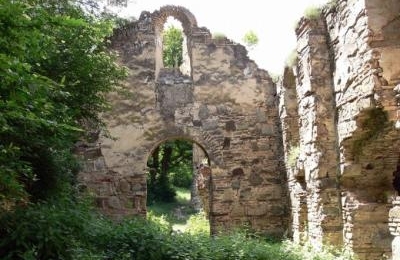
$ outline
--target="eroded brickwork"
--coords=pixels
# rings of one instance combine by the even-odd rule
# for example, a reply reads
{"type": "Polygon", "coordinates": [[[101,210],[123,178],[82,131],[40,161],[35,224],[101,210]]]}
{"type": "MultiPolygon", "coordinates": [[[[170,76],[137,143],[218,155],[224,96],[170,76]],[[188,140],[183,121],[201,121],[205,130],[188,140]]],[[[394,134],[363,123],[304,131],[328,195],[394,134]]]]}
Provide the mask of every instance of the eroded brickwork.
{"type": "MultiPolygon", "coordinates": [[[[361,259],[384,259],[391,256],[391,242],[393,238],[389,233],[388,220],[389,210],[392,206],[391,202],[396,192],[392,185],[393,175],[396,170],[399,156],[398,105],[395,96],[399,82],[400,62],[399,14],[400,2],[388,0],[345,1],[342,0],[324,9],[320,17],[301,20],[296,31],[298,39],[298,61],[293,70],[296,76],[296,98],[281,101],[281,111],[295,101],[298,105],[297,109],[299,128],[299,155],[293,169],[288,171],[289,179],[291,172],[305,172],[305,187],[301,192],[307,191],[308,226],[308,239],[318,242],[337,244],[341,241],[361,259]]],[[[296,200],[291,202],[292,222],[296,223],[300,208],[292,205],[301,204],[301,196],[290,196],[296,200]]],[[[297,131],[295,125],[282,130],[289,132],[297,131]]],[[[290,143],[291,134],[284,136],[284,144],[290,143]]],[[[289,194],[296,194],[297,190],[289,184],[289,194]]],[[[293,225],[293,234],[301,232],[300,227],[293,225]]],[[[284,79],[282,84],[284,94],[288,87],[284,79]]],[[[286,159],[291,154],[286,149],[286,159]]],[[[281,116],[283,124],[287,118],[281,116]]]]}

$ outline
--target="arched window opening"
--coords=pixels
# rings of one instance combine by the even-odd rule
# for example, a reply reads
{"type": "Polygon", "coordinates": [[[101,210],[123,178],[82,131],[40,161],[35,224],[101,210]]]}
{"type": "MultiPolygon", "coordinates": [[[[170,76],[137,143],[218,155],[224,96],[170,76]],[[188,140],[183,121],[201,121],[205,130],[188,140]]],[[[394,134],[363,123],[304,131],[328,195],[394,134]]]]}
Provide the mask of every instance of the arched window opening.
{"type": "Polygon", "coordinates": [[[165,141],[157,146],[149,157],[147,164],[148,168],[147,181],[147,204],[148,212],[153,215],[160,216],[164,215],[166,219],[172,226],[174,230],[191,232],[196,231],[209,233],[209,222],[207,218],[209,210],[209,186],[211,171],[209,165],[209,160],[203,149],[197,144],[187,140],[181,139],[174,139],[165,141]],[[201,174],[209,172],[209,174],[201,174]]]}
{"type": "Polygon", "coordinates": [[[176,20],[170,17],[164,26],[163,35],[163,59],[164,67],[169,68],[178,68],[182,65],[183,61],[183,47],[184,35],[182,27],[180,23],[176,20]]]}
{"type": "MultiPolygon", "coordinates": [[[[187,38],[184,32],[181,22],[171,16],[169,16],[163,26],[159,36],[158,37],[159,42],[162,42],[158,46],[161,50],[157,52],[160,53],[162,57],[161,59],[157,59],[161,66],[158,66],[158,68],[165,68],[172,69],[178,71],[187,76],[191,76],[191,69],[187,38]]],[[[156,69],[157,73],[159,72],[159,69],[156,69]]]]}

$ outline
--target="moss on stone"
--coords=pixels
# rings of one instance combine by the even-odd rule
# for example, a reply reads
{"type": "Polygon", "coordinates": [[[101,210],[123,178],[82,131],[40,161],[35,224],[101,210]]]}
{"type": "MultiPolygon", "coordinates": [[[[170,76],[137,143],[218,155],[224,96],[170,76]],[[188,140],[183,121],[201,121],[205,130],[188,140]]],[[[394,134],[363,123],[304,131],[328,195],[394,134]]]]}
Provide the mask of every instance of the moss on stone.
{"type": "Polygon", "coordinates": [[[323,9],[319,6],[310,6],[306,8],[304,12],[304,17],[310,20],[318,19],[320,17],[322,10],[323,9]]]}
{"type": "Polygon", "coordinates": [[[300,149],[299,145],[294,145],[296,146],[292,146],[289,150],[287,158],[287,165],[292,168],[295,166],[300,153],[300,149]]]}

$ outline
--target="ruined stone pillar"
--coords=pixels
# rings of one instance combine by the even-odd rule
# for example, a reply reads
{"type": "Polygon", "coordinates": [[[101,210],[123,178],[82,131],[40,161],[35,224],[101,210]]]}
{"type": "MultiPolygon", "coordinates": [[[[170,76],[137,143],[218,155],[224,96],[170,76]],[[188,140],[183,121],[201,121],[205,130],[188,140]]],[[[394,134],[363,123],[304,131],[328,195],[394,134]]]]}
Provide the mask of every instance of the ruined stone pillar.
{"type": "Polygon", "coordinates": [[[283,144],[285,157],[287,178],[290,201],[290,232],[294,242],[300,243],[305,237],[307,219],[306,188],[304,175],[304,171],[298,168],[299,144],[299,126],[298,103],[296,91],[296,79],[294,73],[293,68],[286,67],[284,70],[283,78],[278,84],[278,88],[280,100],[279,105],[279,113],[281,121],[283,144]]]}
{"type": "Polygon", "coordinates": [[[342,228],[341,209],[338,188],[337,190],[338,156],[336,145],[335,111],[335,103],[329,53],[329,48],[327,42],[327,32],[324,20],[320,18],[301,20],[296,31],[298,41],[297,52],[299,56],[297,68],[297,84],[296,88],[299,101],[298,106],[300,130],[300,143],[299,162],[304,171],[307,188],[308,234],[310,240],[314,246],[319,247],[323,243],[339,245],[342,243],[342,228]]]}

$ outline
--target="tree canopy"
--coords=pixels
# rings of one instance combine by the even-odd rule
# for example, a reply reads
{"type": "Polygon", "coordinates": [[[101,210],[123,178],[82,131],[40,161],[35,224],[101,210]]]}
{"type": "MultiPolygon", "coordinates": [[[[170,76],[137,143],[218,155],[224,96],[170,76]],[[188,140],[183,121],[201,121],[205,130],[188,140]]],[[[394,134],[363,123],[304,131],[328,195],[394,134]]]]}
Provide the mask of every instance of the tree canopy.
{"type": "Polygon", "coordinates": [[[246,32],[243,38],[243,40],[247,47],[252,48],[256,46],[258,44],[259,40],[258,36],[257,35],[254,31],[250,30],[251,31],[246,32]]]}
{"type": "Polygon", "coordinates": [[[193,144],[185,140],[175,139],[177,140],[171,140],[161,144],[155,150],[149,159],[148,164],[150,171],[148,177],[148,202],[159,201],[170,202],[175,199],[175,192],[174,187],[190,188],[193,178],[193,144]]]}
{"type": "Polygon", "coordinates": [[[108,52],[105,39],[112,33],[112,22],[86,14],[74,1],[62,0],[0,0],[0,173],[0,207],[29,199],[44,199],[61,189],[60,184],[73,181],[73,176],[77,169],[77,164],[72,155],[71,148],[74,142],[83,135],[82,125],[86,122],[96,125],[102,123],[97,114],[107,108],[105,94],[118,86],[125,75],[125,71],[114,62],[115,58],[108,52]]]}
{"type": "Polygon", "coordinates": [[[180,29],[173,26],[169,26],[165,31],[164,29],[163,38],[163,58],[164,66],[171,68],[177,68],[182,64],[183,60],[183,33],[180,29]]]}

